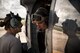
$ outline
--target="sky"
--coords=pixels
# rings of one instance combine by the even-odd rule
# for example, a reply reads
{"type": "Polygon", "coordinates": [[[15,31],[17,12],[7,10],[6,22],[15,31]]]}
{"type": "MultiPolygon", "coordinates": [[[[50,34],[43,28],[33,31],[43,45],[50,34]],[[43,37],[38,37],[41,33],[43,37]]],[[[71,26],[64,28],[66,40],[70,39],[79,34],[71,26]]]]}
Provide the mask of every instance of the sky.
{"type": "MultiPolygon", "coordinates": [[[[69,1],[70,0],[55,0],[57,1],[56,5],[55,10],[59,18],[59,22],[58,25],[62,25],[60,24],[67,19],[73,19],[73,20],[77,19],[77,22],[80,27],[80,20],[79,22],[80,18],[79,20],[80,16],[80,12],[79,14],[76,9],[73,7],[69,1]]],[[[27,10],[25,9],[26,8],[21,5],[20,4],[20,0],[0,0],[0,18],[5,18],[6,14],[10,13],[10,11],[14,12],[15,14],[19,13],[19,14],[22,18],[26,18],[26,14],[27,10]]]]}
{"type": "Polygon", "coordinates": [[[17,13],[23,18],[26,18],[26,11],[28,10],[24,9],[26,8],[21,5],[20,4],[20,0],[0,0],[0,18],[5,18],[6,14],[10,13],[11,10],[14,14],[18,14],[17,13]]]}
{"type": "Polygon", "coordinates": [[[77,19],[77,23],[80,28],[80,14],[73,6],[69,1],[70,0],[57,0],[56,6],[55,9],[56,12],[58,17],[59,17],[59,23],[56,25],[63,25],[61,23],[67,19],[72,19],[73,20],[77,19]]]}

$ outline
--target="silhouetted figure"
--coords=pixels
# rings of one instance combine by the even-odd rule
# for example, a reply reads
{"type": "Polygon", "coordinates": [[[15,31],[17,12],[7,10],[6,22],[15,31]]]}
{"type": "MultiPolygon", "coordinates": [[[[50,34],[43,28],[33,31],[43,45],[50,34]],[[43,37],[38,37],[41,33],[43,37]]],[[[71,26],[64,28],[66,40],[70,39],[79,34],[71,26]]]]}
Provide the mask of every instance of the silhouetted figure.
{"type": "Polygon", "coordinates": [[[76,20],[74,21],[75,20],[71,20],[67,19],[66,21],[62,23],[63,27],[63,32],[68,35],[68,39],[67,43],[65,47],[65,53],[80,53],[80,41],[78,36],[76,36],[77,29],[78,25],[76,24],[76,20]]]}

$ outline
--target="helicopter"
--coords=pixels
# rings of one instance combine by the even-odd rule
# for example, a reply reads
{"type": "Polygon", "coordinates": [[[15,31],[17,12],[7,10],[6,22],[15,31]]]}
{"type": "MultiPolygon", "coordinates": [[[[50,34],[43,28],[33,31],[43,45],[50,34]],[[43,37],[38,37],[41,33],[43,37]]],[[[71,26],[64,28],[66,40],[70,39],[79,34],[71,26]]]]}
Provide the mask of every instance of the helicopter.
{"type": "Polygon", "coordinates": [[[80,6],[80,1],[78,0],[74,1],[76,0],[20,0],[22,6],[23,6],[27,9],[28,9],[26,13],[27,13],[26,18],[26,25],[25,23],[26,29],[25,28],[26,32],[26,36],[30,37],[28,38],[31,39],[31,43],[30,41],[31,45],[30,47],[32,47],[31,51],[34,53],[39,53],[39,50],[37,40],[36,29],[35,31],[36,27],[37,26],[34,26],[31,22],[31,15],[40,7],[47,7],[45,8],[49,10],[49,25],[48,32],[46,36],[48,36],[50,37],[46,40],[48,40],[47,44],[48,42],[48,47],[47,45],[48,48],[46,53],[55,53],[55,51],[56,49],[56,52],[63,53],[64,53],[64,50],[68,37],[64,35],[60,36],[59,35],[58,33],[63,34],[62,32],[63,32],[61,23],[62,24],[66,19],[70,19],[74,20],[77,19],[78,29],[77,29],[79,33],[79,25],[80,27],[79,22],[80,12],[79,8],[80,10],[79,4],[80,6]],[[55,22],[54,18],[55,20],[54,13],[55,11],[56,13],[59,18],[59,22],[56,24],[55,25],[54,27],[54,20],[55,22]],[[58,30],[59,31],[61,32],[57,32],[57,37],[55,37],[56,35],[54,33],[54,29],[58,30]],[[61,43],[58,39],[59,37],[61,41],[62,39],[62,42],[65,42],[63,43],[61,43]],[[62,38],[63,37],[65,38],[62,38]],[[63,41],[64,40],[66,41],[63,41]]]}

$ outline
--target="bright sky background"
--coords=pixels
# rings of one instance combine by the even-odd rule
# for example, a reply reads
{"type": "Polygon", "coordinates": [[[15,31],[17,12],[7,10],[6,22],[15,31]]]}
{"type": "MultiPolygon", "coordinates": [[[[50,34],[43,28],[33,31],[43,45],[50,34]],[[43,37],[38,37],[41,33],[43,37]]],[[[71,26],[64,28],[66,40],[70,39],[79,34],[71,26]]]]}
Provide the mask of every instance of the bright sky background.
{"type": "Polygon", "coordinates": [[[70,19],[74,20],[77,19],[77,23],[80,27],[80,13],[76,10],[77,9],[73,7],[73,5],[68,1],[70,0],[57,0],[57,1],[56,5],[55,10],[59,18],[59,21],[57,25],[60,25],[61,26],[63,21],[67,20],[65,19],[70,19]]]}
{"type": "Polygon", "coordinates": [[[11,11],[15,13],[15,14],[19,13],[19,14],[22,18],[26,18],[26,11],[25,6],[24,8],[21,4],[20,6],[20,0],[0,0],[0,18],[5,18],[6,14],[7,14],[11,11]]]}

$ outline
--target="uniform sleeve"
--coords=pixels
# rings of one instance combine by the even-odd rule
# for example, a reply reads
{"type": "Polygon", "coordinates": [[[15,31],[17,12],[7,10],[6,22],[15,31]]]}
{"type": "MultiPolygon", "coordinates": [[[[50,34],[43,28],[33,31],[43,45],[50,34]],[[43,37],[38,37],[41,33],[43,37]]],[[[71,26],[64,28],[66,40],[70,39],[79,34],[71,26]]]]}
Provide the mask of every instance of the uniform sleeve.
{"type": "Polygon", "coordinates": [[[17,41],[18,40],[14,41],[13,42],[10,49],[10,53],[22,53],[21,42],[19,40],[17,41]]]}

